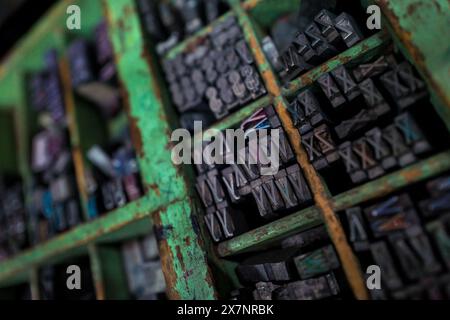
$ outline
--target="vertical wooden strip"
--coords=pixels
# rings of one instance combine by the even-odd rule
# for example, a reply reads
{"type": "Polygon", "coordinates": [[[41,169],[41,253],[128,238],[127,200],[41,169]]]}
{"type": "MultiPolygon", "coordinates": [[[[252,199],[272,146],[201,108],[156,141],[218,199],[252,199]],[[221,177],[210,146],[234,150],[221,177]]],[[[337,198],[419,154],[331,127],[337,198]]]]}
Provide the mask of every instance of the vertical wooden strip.
{"type": "Polygon", "coordinates": [[[66,117],[71,143],[72,155],[74,166],[78,191],[81,199],[83,215],[86,221],[89,219],[88,212],[88,197],[86,187],[84,162],[80,145],[80,137],[77,122],[74,97],[71,82],[69,65],[66,57],[63,57],[60,61],[60,73],[63,92],[66,111],[66,117]]]}
{"type": "Polygon", "coordinates": [[[198,227],[196,214],[190,204],[189,196],[192,192],[182,168],[172,163],[169,118],[170,114],[165,112],[167,107],[165,87],[157,66],[155,57],[150,49],[152,44],[144,42],[145,37],[140,24],[135,1],[131,0],[105,0],[105,11],[108,21],[110,38],[113,44],[117,67],[123,90],[123,94],[133,136],[146,195],[154,206],[160,208],[154,215],[154,223],[157,229],[161,259],[170,298],[189,299],[216,299],[216,293],[213,285],[203,238],[198,227]]]}
{"type": "Polygon", "coordinates": [[[40,300],[40,296],[39,279],[39,271],[38,267],[33,267],[30,271],[30,283],[31,299],[34,300],[40,300]]]}
{"type": "Polygon", "coordinates": [[[96,244],[92,243],[88,245],[88,250],[90,262],[92,277],[94,284],[95,291],[97,300],[105,300],[105,287],[102,270],[101,266],[101,262],[96,244]]]}

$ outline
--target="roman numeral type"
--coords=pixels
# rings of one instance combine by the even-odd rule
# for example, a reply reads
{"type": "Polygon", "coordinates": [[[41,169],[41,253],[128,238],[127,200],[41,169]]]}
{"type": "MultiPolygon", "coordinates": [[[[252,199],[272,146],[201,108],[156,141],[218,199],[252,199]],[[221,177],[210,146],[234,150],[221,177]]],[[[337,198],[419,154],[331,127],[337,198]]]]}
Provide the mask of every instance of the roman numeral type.
{"type": "Polygon", "coordinates": [[[312,197],[309,188],[298,164],[296,164],[286,168],[286,172],[289,180],[293,188],[299,203],[303,203],[308,201],[312,199],[312,197]]]}
{"type": "Polygon", "coordinates": [[[414,75],[413,68],[406,60],[397,66],[396,70],[400,78],[409,90],[411,92],[400,101],[398,103],[400,107],[405,108],[415,103],[428,95],[425,87],[425,83],[414,75]]]}
{"type": "Polygon", "coordinates": [[[210,207],[213,203],[213,197],[210,189],[207,182],[206,175],[202,174],[196,178],[196,188],[199,195],[205,207],[206,208],[210,207]]]}
{"type": "Polygon", "coordinates": [[[359,183],[367,180],[367,174],[361,169],[361,165],[359,161],[355,155],[353,151],[351,142],[347,141],[339,146],[339,154],[344,162],[347,172],[350,176],[351,180],[355,183],[359,183]]]}
{"type": "Polygon", "coordinates": [[[204,216],[204,220],[210,234],[214,242],[218,242],[224,239],[224,237],[222,233],[221,227],[217,218],[215,214],[216,209],[214,206],[208,208],[206,213],[204,216]]]}
{"type": "Polygon", "coordinates": [[[261,179],[257,179],[252,181],[251,182],[251,191],[254,198],[255,199],[260,216],[266,218],[270,218],[274,217],[274,213],[272,212],[271,205],[264,190],[263,185],[261,179]]]}
{"type": "Polygon", "coordinates": [[[285,207],[284,204],[283,200],[276,186],[274,178],[271,174],[270,176],[261,176],[261,178],[262,186],[268,200],[269,201],[273,211],[276,211],[281,209],[285,207]]]}
{"type": "Polygon", "coordinates": [[[406,145],[403,138],[402,134],[398,131],[397,127],[393,124],[394,125],[390,125],[383,129],[383,136],[384,140],[388,142],[392,151],[392,153],[398,160],[398,164],[403,167],[416,161],[416,157],[409,149],[406,145]]]}
{"type": "Polygon", "coordinates": [[[401,108],[406,107],[405,99],[408,95],[410,93],[410,89],[401,83],[398,72],[394,70],[384,73],[380,78],[382,84],[399,106],[401,108]]]}
{"type": "Polygon", "coordinates": [[[330,74],[327,73],[318,78],[317,82],[318,82],[322,90],[334,108],[337,108],[346,102],[345,98],[344,97],[341,93],[337,85],[333,79],[330,74]]]}
{"type": "Polygon", "coordinates": [[[364,80],[378,75],[383,73],[383,72],[389,68],[389,64],[385,56],[381,56],[378,58],[373,62],[361,64],[358,66],[353,70],[353,74],[355,78],[358,82],[362,82],[364,80]]]}
{"type": "Polygon", "coordinates": [[[384,141],[382,132],[380,128],[376,127],[366,132],[365,137],[366,141],[371,147],[373,151],[373,154],[376,160],[381,163],[382,169],[389,170],[397,165],[397,159],[391,154],[391,150],[385,141],[384,141]]]}
{"type": "Polygon", "coordinates": [[[348,71],[346,69],[344,66],[341,66],[331,71],[331,73],[338,84],[343,91],[344,95],[347,97],[348,101],[352,101],[360,95],[360,91],[359,88],[348,71]]]}
{"type": "Polygon", "coordinates": [[[357,140],[352,143],[352,147],[355,154],[360,158],[363,170],[366,171],[369,179],[373,179],[382,175],[385,173],[383,169],[375,159],[368,143],[365,138],[360,138],[362,139],[357,140]]]}
{"type": "Polygon", "coordinates": [[[219,222],[222,229],[222,234],[223,234],[225,238],[230,238],[235,236],[236,234],[236,229],[231,212],[232,209],[231,209],[226,201],[223,201],[223,202],[217,205],[216,215],[217,217],[218,222],[219,222]]]}
{"type": "Polygon", "coordinates": [[[375,121],[379,117],[376,113],[371,110],[366,110],[362,109],[358,114],[351,118],[347,120],[342,121],[340,124],[335,127],[335,131],[339,138],[343,139],[351,135],[367,126],[375,121]]]}
{"type": "Polygon", "coordinates": [[[371,110],[379,117],[389,112],[390,109],[379,90],[376,87],[372,79],[367,79],[359,84],[359,88],[362,93],[366,103],[370,110],[371,110]]]}
{"type": "Polygon", "coordinates": [[[242,160],[242,164],[238,164],[238,165],[243,173],[245,174],[246,178],[250,181],[257,179],[259,176],[259,168],[257,164],[256,158],[258,153],[258,150],[252,150],[250,153],[249,147],[245,147],[244,151],[243,149],[238,151],[238,155],[241,156],[241,155],[245,158],[240,160],[242,160]]]}
{"type": "Polygon", "coordinates": [[[220,176],[217,169],[213,169],[206,173],[207,177],[206,181],[211,191],[211,193],[216,204],[220,203],[221,202],[225,199],[225,194],[222,186],[220,182],[220,176]]]}
{"type": "Polygon", "coordinates": [[[309,89],[305,89],[307,90],[302,91],[290,105],[289,110],[292,115],[294,119],[294,124],[298,127],[301,134],[303,134],[311,130],[313,126],[317,126],[322,122],[327,120],[326,116],[321,109],[320,105],[312,91],[309,89]]]}
{"type": "Polygon", "coordinates": [[[241,195],[239,193],[238,188],[240,187],[239,182],[239,177],[237,177],[237,172],[232,168],[234,167],[227,167],[221,171],[222,179],[223,182],[228,192],[229,197],[234,204],[240,200],[241,200],[241,195]]]}
{"type": "Polygon", "coordinates": [[[298,201],[296,197],[293,189],[288,179],[287,173],[285,169],[282,169],[278,171],[278,172],[275,176],[275,183],[285,204],[285,208],[288,209],[294,207],[298,205],[298,201]]]}

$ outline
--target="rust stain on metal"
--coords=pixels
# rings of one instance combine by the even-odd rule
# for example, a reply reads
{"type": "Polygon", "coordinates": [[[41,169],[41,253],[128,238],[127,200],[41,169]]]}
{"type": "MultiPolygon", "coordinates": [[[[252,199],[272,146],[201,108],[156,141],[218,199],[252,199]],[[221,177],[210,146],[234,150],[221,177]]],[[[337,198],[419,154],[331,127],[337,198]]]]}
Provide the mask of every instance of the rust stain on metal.
{"type": "MultiPolygon", "coordinates": [[[[159,239],[158,241],[160,257],[163,273],[167,284],[166,289],[166,293],[169,299],[176,300],[180,300],[180,296],[176,288],[177,278],[177,274],[174,269],[173,265],[174,259],[172,252],[168,243],[166,239],[159,239]]],[[[153,214],[153,221],[156,227],[162,228],[162,224],[160,216],[161,212],[158,211],[153,214]]]]}
{"type": "Polygon", "coordinates": [[[72,146],[72,154],[74,163],[75,173],[79,191],[83,201],[87,201],[88,197],[87,194],[85,176],[84,163],[82,155],[82,153],[79,146],[72,146]]]}
{"type": "MultiPolygon", "coordinates": [[[[268,92],[274,96],[281,96],[281,91],[277,83],[276,77],[270,69],[262,71],[262,76],[265,80],[266,85],[268,92]]],[[[255,36],[251,31],[249,34],[249,43],[251,47],[258,65],[268,65],[266,60],[263,52],[259,45],[258,41],[255,36]]]]}
{"type": "Polygon", "coordinates": [[[104,282],[100,279],[99,279],[95,281],[95,289],[96,299],[99,300],[105,300],[105,289],[103,283],[104,282]]]}
{"type": "Polygon", "coordinates": [[[180,246],[178,245],[175,247],[176,251],[177,258],[180,264],[181,268],[181,269],[185,271],[186,269],[186,268],[183,257],[180,246]]]}
{"type": "MultiPolygon", "coordinates": [[[[141,53],[141,57],[147,62],[153,83],[156,81],[157,77],[156,67],[154,64],[154,60],[151,55],[146,46],[144,46],[142,51],[141,53]]],[[[155,94],[157,100],[162,103],[163,99],[162,98],[162,94],[160,86],[156,84],[151,88],[153,93],[155,94]]]]}
{"type": "Polygon", "coordinates": [[[190,237],[188,236],[186,237],[185,237],[184,241],[186,245],[186,246],[190,246],[190,237]]]}
{"type": "Polygon", "coordinates": [[[207,38],[206,36],[202,36],[200,37],[196,37],[189,41],[186,46],[183,52],[191,52],[195,50],[198,46],[203,44],[207,38]]]}
{"type": "MultiPolygon", "coordinates": [[[[394,12],[390,9],[388,0],[378,0],[378,4],[382,7],[382,10],[388,19],[397,36],[401,41],[408,51],[418,68],[425,76],[428,80],[430,85],[434,90],[436,94],[446,106],[450,108],[450,99],[446,95],[442,88],[438,85],[432,76],[425,64],[425,58],[422,52],[413,44],[412,37],[411,33],[403,29],[399,23],[399,19],[394,12]]],[[[411,12],[414,13],[417,8],[410,8],[411,12]]]]}
{"type": "Polygon", "coordinates": [[[147,193],[150,189],[151,190],[158,196],[160,196],[160,192],[159,187],[157,184],[153,183],[151,184],[149,184],[145,186],[146,191],[147,193]]]}

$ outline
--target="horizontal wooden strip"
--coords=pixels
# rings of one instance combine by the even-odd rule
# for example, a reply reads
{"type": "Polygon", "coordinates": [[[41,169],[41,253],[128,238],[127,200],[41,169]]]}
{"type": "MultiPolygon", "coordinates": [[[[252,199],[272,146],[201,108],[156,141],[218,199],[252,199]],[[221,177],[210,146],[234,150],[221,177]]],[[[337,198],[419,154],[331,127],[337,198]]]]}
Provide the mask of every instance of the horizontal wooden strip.
{"type": "Polygon", "coordinates": [[[282,218],[263,226],[245,233],[229,240],[223,242],[218,245],[218,252],[220,257],[225,257],[252,250],[276,241],[285,236],[306,230],[315,226],[322,224],[322,222],[319,211],[314,207],[310,207],[282,218]]]}
{"type": "Polygon", "coordinates": [[[9,278],[23,272],[28,272],[32,266],[37,266],[61,254],[70,256],[70,251],[78,252],[80,248],[105,236],[119,231],[123,228],[131,223],[150,216],[157,208],[152,208],[152,202],[147,195],[139,199],[113,211],[99,218],[82,224],[47,241],[32,248],[26,250],[14,257],[0,263],[0,282],[3,282],[9,278]]]}
{"type": "Polygon", "coordinates": [[[444,172],[450,169],[450,151],[447,151],[434,156],[382,177],[376,180],[367,183],[351,190],[343,193],[333,198],[333,204],[336,211],[342,210],[369,200],[381,197],[400,189],[406,186],[426,179],[444,172]]]}

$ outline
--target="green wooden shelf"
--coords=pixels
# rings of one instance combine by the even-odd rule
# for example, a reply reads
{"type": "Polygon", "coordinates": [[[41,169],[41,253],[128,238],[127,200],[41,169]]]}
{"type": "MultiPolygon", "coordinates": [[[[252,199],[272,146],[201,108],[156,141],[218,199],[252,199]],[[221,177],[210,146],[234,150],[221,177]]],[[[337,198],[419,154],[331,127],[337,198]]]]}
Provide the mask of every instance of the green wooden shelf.
{"type": "Polygon", "coordinates": [[[259,250],[264,248],[264,246],[272,244],[278,240],[287,236],[300,232],[319,225],[323,223],[318,209],[314,207],[310,207],[277,220],[221,243],[217,245],[218,254],[222,257],[226,257],[254,250],[259,250]]]}
{"type": "Polygon", "coordinates": [[[137,236],[147,234],[151,230],[152,224],[150,218],[154,211],[158,209],[153,207],[150,199],[146,195],[136,201],[128,204],[111,212],[106,215],[80,225],[45,242],[23,252],[11,259],[5,261],[0,264],[0,283],[6,279],[22,274],[28,273],[31,267],[36,267],[46,263],[52,263],[85,253],[87,245],[91,243],[103,243],[114,242],[131,238],[137,236]]]}

